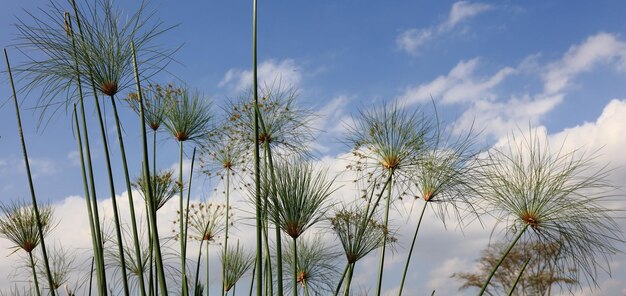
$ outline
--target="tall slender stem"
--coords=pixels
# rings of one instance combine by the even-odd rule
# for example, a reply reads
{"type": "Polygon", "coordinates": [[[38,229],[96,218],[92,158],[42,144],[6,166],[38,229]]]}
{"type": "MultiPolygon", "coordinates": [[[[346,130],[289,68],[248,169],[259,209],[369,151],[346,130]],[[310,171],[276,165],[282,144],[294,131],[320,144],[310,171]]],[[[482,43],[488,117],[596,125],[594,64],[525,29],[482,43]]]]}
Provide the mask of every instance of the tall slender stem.
{"type": "Polygon", "coordinates": [[[257,277],[257,283],[256,292],[257,296],[262,296],[262,284],[263,276],[261,271],[262,261],[262,226],[261,215],[260,172],[259,129],[258,110],[258,88],[257,65],[257,0],[253,0],[253,38],[252,42],[253,52],[253,82],[252,80],[255,111],[255,120],[254,124],[255,128],[254,163],[255,177],[256,210],[256,249],[257,257],[256,255],[257,277]]]}
{"type": "Polygon", "coordinates": [[[478,296],[482,296],[485,292],[490,282],[490,281],[495,274],[497,270],[517,242],[525,232],[528,228],[529,224],[526,224],[522,229],[504,252],[501,257],[497,263],[493,268],[488,277],[484,283],[478,295],[478,296]]]}
{"type": "MultiPolygon", "coordinates": [[[[189,176],[189,180],[187,194],[184,225],[184,237],[183,235],[182,239],[184,242],[185,258],[186,256],[187,247],[188,235],[187,237],[188,230],[190,199],[192,182],[193,178],[193,171],[195,162],[196,148],[194,147],[192,155],[192,157],[189,176]]],[[[182,161],[181,163],[181,169],[182,167],[182,161]]],[[[181,194],[182,196],[182,192],[181,190],[181,194]]],[[[182,191],[182,186],[181,189],[182,191]]]]}
{"type": "Polygon", "coordinates": [[[148,218],[152,232],[152,238],[155,255],[158,280],[162,296],[168,296],[161,251],[157,223],[156,210],[150,176],[147,139],[146,135],[145,116],[143,99],[141,89],[138,69],[135,50],[134,46],[134,42],[131,42],[131,47],[132,51],[134,72],[135,80],[139,102],[140,109],[143,156],[143,174],[146,181],[148,210],[148,218]]]}
{"type": "MultiPolygon", "coordinates": [[[[229,218],[230,212],[230,178],[231,170],[227,168],[226,173],[226,222],[225,227],[224,248],[224,252],[226,252],[228,247],[229,226],[230,222],[229,218]]],[[[222,264],[222,288],[224,284],[225,272],[225,265],[223,261],[222,264]]],[[[221,295],[224,296],[224,289],[221,289],[221,295]]]]}
{"type": "Polygon", "coordinates": [[[347,275],[346,275],[347,277],[344,289],[344,296],[348,296],[350,295],[349,293],[351,282],[352,277],[355,264],[356,263],[350,263],[349,266],[347,275]]]}
{"type": "Polygon", "coordinates": [[[405,262],[405,265],[401,282],[398,294],[399,296],[403,294],[402,293],[407,273],[412,254],[415,244],[418,233],[426,208],[428,204],[428,201],[426,201],[423,207],[418,221],[409,251],[407,258],[405,262]]]}
{"type": "Polygon", "coordinates": [[[531,258],[528,258],[525,262],[517,276],[515,281],[509,291],[508,296],[512,296],[516,289],[517,284],[518,284],[522,277],[525,270],[529,263],[531,258]]]}
{"type": "MultiPolygon", "coordinates": [[[[89,289],[91,289],[94,262],[96,262],[96,270],[98,281],[100,281],[102,276],[102,270],[99,261],[99,244],[97,239],[98,235],[95,229],[94,215],[92,209],[89,188],[87,181],[87,174],[85,168],[85,161],[83,153],[83,148],[81,131],[76,109],[76,105],[74,105],[73,114],[79,154],[81,167],[82,178],[85,194],[85,199],[87,208],[92,244],[94,255],[92,258],[92,265],[89,289]]],[[[79,87],[80,98],[82,102],[82,92],[79,87]]],[[[102,292],[99,288],[100,294],[102,292]]]]}
{"type": "MultiPolygon", "coordinates": [[[[37,225],[37,229],[41,245],[44,264],[50,287],[54,286],[48,260],[47,252],[46,250],[42,224],[33,183],[25,140],[23,133],[22,125],[19,107],[9,60],[7,52],[5,47],[4,54],[12,92],[16,115],[18,131],[21,143],[24,161],[26,169],[30,192],[37,225]]],[[[51,295],[53,296],[57,293],[51,289],[51,295]]]]}
{"type": "Polygon", "coordinates": [[[293,295],[296,296],[298,295],[298,265],[297,244],[297,238],[293,236],[293,287],[293,295]]]}
{"type": "MultiPolygon", "coordinates": [[[[81,76],[77,55],[78,55],[75,36],[73,33],[71,19],[68,13],[68,21],[72,40],[74,64],[76,73],[77,85],[79,97],[82,124],[84,128],[85,151],[87,168],[89,175],[91,194],[90,204],[93,209],[93,217],[96,245],[94,248],[98,279],[98,287],[99,295],[107,295],[106,272],[104,261],[104,255],[102,234],[100,226],[100,222],[97,197],[96,192],[90,145],[86,120],[86,114],[84,104],[84,98],[82,89],[81,76]]],[[[75,0],[72,0],[72,4],[80,37],[84,40],[78,9],[75,0]]],[[[87,200],[90,196],[86,194],[87,200]]],[[[92,88],[94,88],[92,79],[92,88]]]]}
{"type": "Polygon", "coordinates": [[[206,248],[206,285],[205,283],[206,289],[206,296],[209,296],[209,287],[210,279],[209,274],[210,268],[209,259],[210,261],[209,254],[209,241],[207,241],[206,248]]]}
{"type": "Polygon", "coordinates": [[[348,262],[345,267],[343,272],[341,276],[337,286],[333,295],[336,296],[338,295],[343,282],[347,274],[348,270],[350,266],[350,263],[348,262]]]}
{"type": "MultiPolygon", "coordinates": [[[[30,261],[30,265],[33,273],[34,283],[37,296],[41,296],[41,293],[38,281],[38,279],[35,267],[35,263],[33,258],[32,251],[28,253],[30,261]]],[[[53,290],[52,287],[51,290],[53,290]]]]}
{"type": "MultiPolygon", "coordinates": [[[[374,295],[381,295],[382,282],[384,266],[385,256],[388,233],[389,232],[385,231],[383,238],[382,248],[379,263],[378,278],[376,294],[374,295]]],[[[389,213],[391,194],[392,188],[391,184],[393,180],[392,178],[393,174],[393,169],[389,169],[389,186],[387,187],[387,191],[386,204],[384,218],[384,225],[386,231],[388,228],[389,213]]]]}
{"type": "Polygon", "coordinates": [[[129,175],[127,162],[124,143],[122,135],[121,123],[116,105],[114,95],[110,96],[113,111],[116,123],[116,126],[122,161],[130,210],[131,224],[134,248],[138,271],[138,281],[141,295],[146,295],[146,292],[144,280],[144,266],[142,263],[142,259],[138,235],[137,225],[135,211],[134,202],[132,194],[131,180],[129,175]]]}
{"type": "Polygon", "coordinates": [[[179,179],[178,183],[179,189],[179,233],[181,264],[182,288],[182,296],[187,296],[188,294],[187,280],[186,269],[186,252],[184,227],[185,221],[183,211],[184,213],[183,202],[183,195],[184,191],[183,186],[183,141],[179,141],[179,179]]]}

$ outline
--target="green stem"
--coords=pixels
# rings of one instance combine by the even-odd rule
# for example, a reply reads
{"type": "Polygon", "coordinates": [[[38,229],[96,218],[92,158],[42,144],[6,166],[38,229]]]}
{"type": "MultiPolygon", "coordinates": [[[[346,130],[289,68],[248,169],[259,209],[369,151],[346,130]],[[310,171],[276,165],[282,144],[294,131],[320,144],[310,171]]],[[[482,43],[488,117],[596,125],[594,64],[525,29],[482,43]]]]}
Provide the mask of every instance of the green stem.
{"type": "Polygon", "coordinates": [[[345,267],[343,272],[341,276],[337,286],[333,295],[336,296],[339,294],[340,289],[348,271],[350,264],[349,262],[348,262],[345,267]]]}
{"type": "Polygon", "coordinates": [[[407,273],[412,254],[420,227],[428,203],[426,200],[423,207],[418,221],[409,251],[405,265],[399,290],[398,295],[402,295],[402,293],[407,273]]]}
{"type": "MultiPolygon", "coordinates": [[[[293,278],[293,295],[296,296],[298,295],[298,267],[297,242],[297,238],[293,236],[293,271],[294,269],[293,278]]],[[[278,286],[282,286],[282,282],[281,284],[278,286]]]]}
{"type": "Polygon", "coordinates": [[[206,291],[206,295],[209,296],[209,281],[210,283],[209,274],[210,269],[209,260],[210,260],[209,255],[209,243],[207,240],[206,249],[206,285],[205,283],[206,291]]]}
{"type": "MultiPolygon", "coordinates": [[[[381,295],[382,282],[383,274],[383,270],[385,258],[386,248],[388,234],[386,230],[383,237],[383,241],[381,253],[379,263],[378,278],[376,294],[374,295],[381,295]]],[[[387,189],[387,193],[385,210],[384,219],[384,226],[385,230],[389,229],[388,228],[389,213],[391,194],[392,188],[391,184],[387,189]]],[[[389,185],[392,181],[393,169],[389,169],[389,185]]]]}
{"type": "MultiPolygon", "coordinates": [[[[255,275],[257,268],[257,264],[256,266],[257,261],[255,259],[255,263],[252,271],[252,275],[251,279],[250,284],[249,296],[252,296],[253,292],[253,290],[255,279],[255,275]]],[[[227,290],[226,292],[226,296],[228,294],[227,290]]],[[[223,288],[222,286],[222,290],[224,290],[223,288]]]]}
{"type": "Polygon", "coordinates": [[[478,295],[478,296],[482,296],[485,292],[488,286],[490,281],[495,274],[498,268],[515,245],[517,242],[528,228],[529,224],[526,224],[511,243],[502,255],[501,257],[497,263],[493,268],[488,277],[484,283],[478,295]]]}
{"type": "MultiPolygon", "coordinates": [[[[231,172],[228,168],[226,171],[226,219],[225,230],[224,247],[224,251],[225,253],[228,249],[227,250],[228,245],[229,227],[229,222],[230,224],[229,218],[230,212],[229,214],[230,208],[230,176],[231,172]]],[[[225,265],[222,261],[222,288],[224,284],[225,270],[225,265]]],[[[221,295],[224,296],[224,291],[225,290],[221,289],[221,295]]]]}
{"type": "Polygon", "coordinates": [[[516,289],[517,284],[518,284],[522,277],[525,270],[529,263],[531,258],[528,258],[525,262],[518,275],[513,285],[509,291],[508,296],[512,296],[516,289]]]}
{"type": "Polygon", "coordinates": [[[132,194],[131,180],[129,175],[127,162],[124,143],[122,135],[121,123],[116,105],[114,96],[110,95],[111,102],[116,124],[119,145],[120,147],[121,155],[125,180],[129,202],[131,221],[131,225],[134,245],[135,253],[139,274],[138,278],[140,291],[141,295],[146,295],[146,292],[144,280],[144,266],[142,263],[142,259],[138,235],[137,225],[135,211],[134,202],[132,194]]]}
{"type": "MultiPolygon", "coordinates": [[[[196,148],[194,147],[192,155],[192,157],[190,169],[187,196],[185,213],[184,228],[184,234],[183,238],[184,242],[185,258],[186,257],[187,245],[188,235],[187,237],[188,230],[190,199],[191,190],[193,175],[193,170],[195,162],[196,148]]],[[[182,191],[181,194],[182,196],[182,191]]]]}
{"type": "MultiPolygon", "coordinates": [[[[82,92],[81,74],[78,62],[76,45],[76,41],[73,33],[71,35],[73,51],[74,67],[75,67],[81,112],[82,124],[84,128],[84,133],[87,169],[89,173],[89,177],[91,190],[91,200],[88,193],[85,194],[88,201],[88,209],[93,208],[93,219],[90,215],[90,222],[93,222],[95,233],[91,234],[95,236],[95,243],[93,249],[95,256],[98,280],[98,287],[99,295],[107,295],[106,272],[104,261],[104,256],[102,236],[96,192],[89,139],[85,112],[83,90],[82,92]]],[[[76,19],[77,26],[82,40],[84,39],[78,11],[75,0],[71,0],[76,19]]],[[[72,27],[71,18],[67,13],[70,32],[73,32],[72,27]]],[[[89,187],[85,185],[86,193],[89,187]]],[[[93,80],[92,85],[93,88],[93,80]]]]}
{"type": "MultiPolygon", "coordinates": [[[[201,240],[200,243],[197,259],[196,264],[194,286],[194,295],[199,295],[198,293],[199,273],[201,259],[202,249],[202,245],[204,241],[205,240],[201,240]]],[[[207,244],[207,257],[208,255],[208,242],[207,244]]]]}
{"type": "Polygon", "coordinates": [[[161,251],[157,224],[156,207],[154,200],[153,191],[150,178],[150,173],[148,155],[147,137],[146,136],[145,115],[137,63],[135,50],[134,46],[134,42],[131,42],[134,72],[135,80],[139,102],[140,109],[143,156],[143,169],[144,179],[146,180],[147,196],[147,202],[149,209],[148,214],[148,218],[152,232],[153,245],[156,259],[156,266],[159,286],[160,286],[162,296],[168,296],[161,251]]]}
{"type": "MultiPolygon", "coordinates": [[[[89,190],[89,186],[87,182],[87,174],[85,170],[85,161],[83,153],[83,149],[81,131],[76,109],[76,105],[74,105],[73,113],[80,160],[81,168],[82,178],[85,194],[85,199],[87,208],[92,244],[94,255],[92,258],[92,268],[90,278],[90,282],[89,289],[91,289],[91,282],[93,275],[93,267],[94,261],[97,262],[96,266],[96,270],[98,281],[100,281],[102,276],[102,270],[99,264],[99,257],[98,246],[99,244],[97,239],[98,235],[95,229],[94,215],[92,210],[91,201],[89,190]]],[[[79,86],[79,93],[82,103],[82,91],[79,86]]]]}
{"type": "Polygon", "coordinates": [[[305,296],[309,296],[309,292],[308,283],[307,285],[306,280],[304,280],[303,283],[304,288],[305,292],[305,296]]]}
{"type": "MultiPolygon", "coordinates": [[[[18,131],[21,143],[24,161],[26,169],[31,197],[37,225],[37,229],[41,244],[44,264],[50,287],[54,286],[48,260],[45,244],[43,231],[43,227],[35,193],[25,141],[22,126],[21,119],[17,97],[12,75],[11,69],[7,52],[5,47],[4,54],[7,66],[7,70],[9,75],[10,84],[12,89],[13,98],[16,114],[18,131]]],[[[55,291],[51,289],[52,296],[55,296],[55,291]]]]}
{"type": "Polygon", "coordinates": [[[178,184],[179,188],[179,239],[180,243],[181,265],[182,287],[182,296],[188,296],[188,291],[186,269],[186,253],[184,225],[185,224],[183,202],[183,196],[184,192],[183,183],[183,141],[179,141],[179,180],[178,184]]]}
{"type": "MultiPolygon", "coordinates": [[[[253,82],[252,82],[255,111],[255,120],[254,124],[255,128],[254,163],[255,177],[256,210],[256,250],[257,254],[256,259],[256,266],[261,268],[262,264],[261,246],[262,248],[262,230],[261,211],[260,178],[260,169],[259,124],[259,113],[257,112],[258,106],[258,93],[257,60],[257,0],[253,0],[253,38],[252,42],[253,52],[253,82]]],[[[262,282],[263,276],[260,268],[258,267],[256,292],[257,296],[261,296],[263,290],[262,287],[262,282]]]]}
{"type": "Polygon", "coordinates": [[[349,265],[346,282],[344,289],[344,296],[348,296],[349,294],[350,287],[354,269],[355,263],[354,263],[349,264],[349,265]]]}
{"type": "MultiPolygon", "coordinates": [[[[33,258],[32,251],[30,252],[28,252],[30,261],[30,264],[33,274],[35,288],[37,295],[37,296],[41,296],[37,275],[35,267],[35,263],[33,258]]],[[[50,290],[52,291],[53,289],[51,288],[50,290]]]]}

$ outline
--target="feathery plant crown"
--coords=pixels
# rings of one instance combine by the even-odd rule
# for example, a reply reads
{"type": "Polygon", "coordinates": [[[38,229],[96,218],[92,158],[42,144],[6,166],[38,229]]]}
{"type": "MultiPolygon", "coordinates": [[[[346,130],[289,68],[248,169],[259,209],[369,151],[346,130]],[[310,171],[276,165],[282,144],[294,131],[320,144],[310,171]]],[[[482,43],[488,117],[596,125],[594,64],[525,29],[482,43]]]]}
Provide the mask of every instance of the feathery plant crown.
{"type": "MultiPolygon", "coordinates": [[[[219,236],[225,227],[223,222],[226,214],[226,206],[221,204],[216,204],[205,202],[198,203],[193,203],[190,205],[189,222],[189,226],[192,233],[189,237],[200,241],[206,241],[206,243],[213,242],[217,236],[219,236]]],[[[229,214],[232,220],[232,210],[229,214]]]]}
{"type": "MultiPolygon", "coordinates": [[[[306,285],[314,295],[330,294],[335,286],[338,278],[340,276],[339,271],[336,265],[338,257],[342,255],[323,243],[321,237],[315,236],[310,239],[308,236],[303,239],[299,239],[297,243],[297,254],[298,258],[297,277],[296,281],[304,287],[306,285]]],[[[294,273],[293,271],[294,267],[293,260],[294,254],[292,248],[284,248],[282,257],[284,264],[288,269],[286,274],[285,282],[292,282],[294,273]]],[[[286,289],[291,289],[291,285],[286,285],[286,289]]]]}
{"type": "MultiPolygon", "coordinates": [[[[0,209],[4,215],[0,220],[0,236],[11,241],[14,245],[15,251],[22,249],[30,254],[40,243],[40,239],[35,211],[32,205],[20,201],[9,203],[0,203],[0,209]]],[[[52,229],[54,225],[53,208],[49,206],[39,206],[39,210],[43,235],[46,236],[52,229]]]]}
{"type": "Polygon", "coordinates": [[[30,55],[28,60],[16,68],[22,78],[28,80],[27,89],[42,88],[42,93],[38,105],[43,113],[50,107],[58,104],[57,109],[63,105],[70,106],[76,89],[76,61],[83,81],[94,81],[96,88],[104,94],[112,96],[133,83],[133,74],[131,42],[134,42],[136,54],[142,65],[142,77],[150,78],[164,68],[170,61],[174,50],[166,50],[154,44],[154,39],[173,28],[165,26],[159,21],[154,19],[154,12],[148,12],[146,2],[142,2],[134,13],[127,15],[115,7],[111,0],[96,0],[92,3],[82,2],[76,3],[72,0],[67,0],[65,5],[50,0],[50,12],[41,9],[41,16],[28,12],[33,25],[19,19],[15,26],[18,31],[16,46],[25,52],[35,50],[42,54],[30,55]],[[60,101],[56,102],[58,95],[71,95],[60,101]],[[76,6],[76,14],[71,13],[71,22],[66,11],[73,11],[76,6]]]}
{"type": "MultiPolygon", "coordinates": [[[[260,130],[259,137],[259,145],[270,144],[273,153],[282,154],[306,154],[309,150],[309,145],[312,141],[315,131],[311,125],[314,118],[312,111],[297,106],[296,101],[298,94],[294,88],[284,88],[279,82],[259,88],[259,102],[258,106],[266,131],[260,130]]],[[[236,102],[230,102],[229,111],[230,133],[236,136],[252,147],[254,140],[254,102],[251,98],[252,89],[236,102]]]]}
{"type": "Polygon", "coordinates": [[[398,240],[389,234],[388,229],[380,222],[372,218],[367,219],[368,215],[361,207],[345,208],[345,207],[338,210],[330,220],[333,230],[338,237],[343,247],[346,258],[349,263],[354,263],[368,255],[372,251],[383,246],[383,237],[387,235],[387,244],[391,245],[398,240]]]}
{"type": "Polygon", "coordinates": [[[210,103],[197,92],[193,92],[187,89],[183,89],[179,92],[176,92],[174,98],[167,106],[165,114],[166,118],[165,123],[166,128],[178,142],[189,141],[195,141],[197,142],[204,141],[213,131],[210,124],[213,119],[213,115],[210,109],[210,103]]]}
{"type": "MultiPolygon", "coordinates": [[[[176,88],[172,83],[165,86],[158,84],[153,84],[149,83],[147,87],[143,87],[141,92],[144,103],[144,112],[146,124],[155,132],[159,129],[165,118],[165,113],[168,105],[173,99],[175,97],[181,94],[183,90],[180,88],[176,88]]],[[[138,93],[133,92],[125,99],[136,113],[140,112],[138,93]]]]}
{"type": "Polygon", "coordinates": [[[271,212],[277,211],[277,217],[272,216],[274,223],[292,238],[297,238],[309,228],[318,222],[323,219],[323,214],[329,206],[328,201],[329,197],[336,189],[333,185],[334,180],[328,180],[326,170],[317,170],[310,162],[300,159],[285,159],[277,163],[275,169],[275,182],[271,182],[267,181],[263,183],[263,189],[271,195],[274,193],[274,198],[268,198],[270,211],[271,212]]]}
{"type": "Polygon", "coordinates": [[[158,173],[154,173],[154,175],[150,176],[151,182],[148,183],[143,174],[138,177],[132,185],[139,190],[140,194],[147,203],[146,195],[147,197],[148,184],[150,184],[152,191],[153,200],[155,204],[155,210],[159,210],[161,208],[178,193],[178,189],[175,185],[175,182],[173,178],[173,170],[167,170],[158,173]]]}
{"type": "Polygon", "coordinates": [[[223,264],[224,272],[223,288],[227,293],[254,264],[254,258],[253,254],[248,253],[237,243],[235,247],[229,246],[227,250],[222,249],[220,257],[223,264]]]}
{"type": "Polygon", "coordinates": [[[614,211],[602,204],[611,196],[614,188],[609,181],[606,167],[598,167],[594,162],[594,156],[589,156],[578,149],[567,153],[562,146],[557,152],[551,151],[547,138],[540,135],[538,131],[531,131],[529,135],[520,137],[512,136],[507,145],[489,150],[485,165],[481,169],[483,184],[483,199],[489,209],[503,220],[514,233],[527,228],[533,232],[528,236],[547,244],[553,243],[559,245],[563,257],[556,263],[557,268],[564,270],[574,270],[576,278],[582,273],[586,280],[595,283],[601,258],[607,264],[610,256],[619,251],[615,245],[624,241],[619,227],[611,216],[614,211]]]}

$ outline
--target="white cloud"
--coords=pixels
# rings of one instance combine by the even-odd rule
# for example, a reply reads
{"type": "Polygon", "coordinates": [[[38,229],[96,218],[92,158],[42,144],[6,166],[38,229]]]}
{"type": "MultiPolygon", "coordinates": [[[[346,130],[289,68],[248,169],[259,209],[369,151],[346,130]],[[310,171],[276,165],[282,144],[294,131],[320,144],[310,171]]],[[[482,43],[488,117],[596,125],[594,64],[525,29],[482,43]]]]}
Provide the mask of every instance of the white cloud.
{"type": "Polygon", "coordinates": [[[446,20],[436,26],[418,29],[414,28],[409,29],[401,33],[396,39],[396,45],[402,50],[410,54],[414,54],[418,48],[427,42],[431,39],[450,31],[462,22],[479,14],[492,9],[492,6],[484,3],[471,3],[468,1],[460,1],[453,4],[453,5],[446,20]]]}
{"type": "Polygon", "coordinates": [[[466,61],[461,61],[445,76],[442,75],[427,83],[412,87],[407,87],[398,99],[405,104],[411,104],[428,102],[433,98],[439,100],[445,104],[451,104],[481,100],[492,100],[497,97],[492,90],[508,77],[514,74],[516,70],[509,67],[505,67],[501,69],[492,76],[488,77],[476,77],[475,71],[480,61],[479,57],[466,61]]]}
{"type": "MultiPolygon", "coordinates": [[[[58,168],[59,164],[53,160],[48,158],[39,158],[29,157],[29,163],[31,171],[32,177],[37,178],[43,176],[48,176],[53,175],[59,172],[58,168]]],[[[17,173],[21,174],[25,174],[26,171],[24,162],[22,158],[14,157],[9,157],[5,158],[0,158],[0,176],[6,176],[13,175],[17,173]]]]}
{"type": "MultiPolygon", "coordinates": [[[[300,65],[299,67],[293,59],[286,59],[281,61],[271,60],[266,60],[259,64],[257,69],[259,85],[269,84],[270,85],[275,82],[279,82],[284,85],[296,87],[300,84],[302,77],[300,65]]],[[[251,87],[253,75],[252,70],[229,69],[218,86],[229,86],[237,90],[245,89],[251,87]]]]}
{"type": "Polygon", "coordinates": [[[550,64],[547,71],[543,76],[544,82],[544,89],[546,93],[551,94],[563,91],[574,77],[579,74],[590,70],[599,63],[606,63],[614,61],[617,69],[626,70],[626,43],[619,41],[615,35],[605,33],[601,33],[588,37],[582,44],[573,46],[565,53],[561,60],[555,62],[550,64]]]}

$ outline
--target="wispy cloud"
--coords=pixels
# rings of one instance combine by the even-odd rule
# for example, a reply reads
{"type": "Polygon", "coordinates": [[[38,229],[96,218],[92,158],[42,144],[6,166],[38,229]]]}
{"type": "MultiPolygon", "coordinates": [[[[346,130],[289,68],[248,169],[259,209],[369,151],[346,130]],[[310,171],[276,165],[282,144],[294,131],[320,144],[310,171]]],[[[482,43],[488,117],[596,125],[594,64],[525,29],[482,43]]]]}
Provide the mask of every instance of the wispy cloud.
{"type": "Polygon", "coordinates": [[[418,49],[421,46],[431,39],[443,34],[449,32],[464,21],[493,8],[491,5],[482,3],[471,3],[468,1],[460,1],[453,4],[446,20],[435,26],[424,28],[415,28],[409,29],[401,33],[396,39],[396,43],[399,48],[409,54],[414,54],[418,49]]]}
{"type": "MultiPolygon", "coordinates": [[[[280,61],[271,59],[264,61],[258,65],[258,79],[260,84],[271,84],[274,82],[278,81],[283,85],[298,87],[302,79],[302,74],[300,66],[296,64],[295,60],[291,59],[287,59],[280,61]]],[[[252,83],[253,74],[251,69],[241,70],[243,69],[231,69],[226,72],[224,77],[218,85],[222,87],[228,86],[238,90],[249,88],[252,83]]]]}

